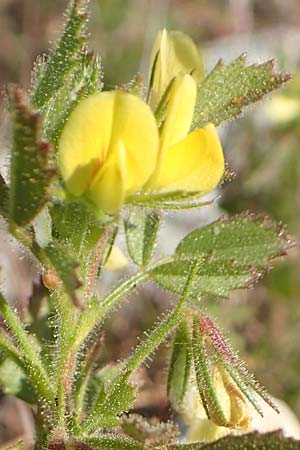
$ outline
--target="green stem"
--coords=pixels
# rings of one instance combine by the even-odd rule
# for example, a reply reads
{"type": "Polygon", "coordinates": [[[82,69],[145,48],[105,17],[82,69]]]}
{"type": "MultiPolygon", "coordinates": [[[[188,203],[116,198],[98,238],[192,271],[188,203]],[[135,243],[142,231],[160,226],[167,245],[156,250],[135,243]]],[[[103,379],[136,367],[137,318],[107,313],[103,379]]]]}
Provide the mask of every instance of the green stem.
{"type": "Polygon", "coordinates": [[[0,352],[4,353],[4,354],[17,364],[23,371],[24,369],[24,364],[22,360],[22,356],[19,351],[12,342],[8,339],[0,332],[0,352]]]}
{"type": "Polygon", "coordinates": [[[121,283],[101,301],[100,301],[95,297],[90,301],[78,320],[77,325],[77,329],[73,345],[75,349],[78,349],[82,344],[86,338],[100,323],[103,319],[105,315],[115,307],[117,303],[132,291],[139,285],[151,278],[151,271],[156,267],[162,264],[173,260],[173,257],[170,257],[159,260],[159,261],[136,273],[124,282],[121,283]]]}
{"type": "Polygon", "coordinates": [[[56,312],[57,311],[60,323],[58,334],[58,352],[56,362],[56,378],[57,392],[56,396],[57,404],[56,429],[57,429],[63,432],[66,430],[66,420],[70,411],[71,392],[74,372],[76,361],[76,352],[73,350],[72,345],[75,329],[75,311],[72,303],[68,296],[64,295],[54,299],[56,312]]]}
{"type": "Polygon", "coordinates": [[[170,313],[168,317],[157,326],[154,329],[143,343],[139,345],[133,354],[122,368],[122,372],[132,372],[137,369],[147,356],[149,356],[173,330],[181,321],[181,315],[193,282],[195,276],[197,272],[199,264],[198,261],[194,261],[191,267],[190,273],[188,277],[179,301],[175,309],[170,313]]]}
{"type": "Polygon", "coordinates": [[[23,327],[20,320],[7,303],[0,292],[0,310],[11,332],[15,338],[26,362],[27,371],[34,386],[39,393],[47,402],[52,403],[54,399],[54,393],[47,373],[40,359],[28,337],[28,336],[23,327]]]}
{"type": "MultiPolygon", "coordinates": [[[[174,311],[164,320],[157,326],[153,330],[145,341],[139,345],[135,351],[121,367],[106,393],[106,398],[108,398],[110,394],[115,388],[117,386],[121,386],[124,381],[124,374],[126,374],[126,379],[128,380],[133,371],[137,369],[143,362],[167,337],[181,321],[182,312],[187,300],[193,281],[199,266],[198,260],[192,264],[188,278],[185,285],[180,299],[174,311]]],[[[99,396],[91,413],[83,423],[82,426],[85,431],[92,432],[97,428],[97,418],[101,416],[101,410],[103,407],[103,400],[102,396],[99,396]]]]}

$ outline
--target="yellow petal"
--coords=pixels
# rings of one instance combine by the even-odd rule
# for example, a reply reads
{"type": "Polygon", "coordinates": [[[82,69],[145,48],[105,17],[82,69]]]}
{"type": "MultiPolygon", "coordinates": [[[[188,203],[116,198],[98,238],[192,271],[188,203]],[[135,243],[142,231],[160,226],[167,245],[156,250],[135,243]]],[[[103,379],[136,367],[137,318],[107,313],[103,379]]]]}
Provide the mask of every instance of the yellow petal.
{"type": "Polygon", "coordinates": [[[227,426],[227,427],[239,430],[249,430],[251,423],[251,416],[249,408],[244,396],[228,374],[222,367],[214,366],[212,374],[214,388],[226,419],[226,424],[219,422],[219,418],[217,414],[215,414],[214,410],[210,411],[210,418],[216,425],[227,426]]]}
{"type": "Polygon", "coordinates": [[[153,103],[157,103],[161,98],[172,78],[192,73],[193,78],[198,81],[203,77],[205,72],[202,58],[197,47],[191,38],[187,35],[178,31],[172,31],[168,32],[164,29],[157,34],[151,54],[150,68],[152,68],[156,55],[158,54],[153,81],[153,103]]]}
{"type": "Polygon", "coordinates": [[[126,170],[125,187],[126,193],[133,193],[141,189],[149,178],[155,168],[159,145],[159,137],[158,130],[155,118],[149,106],[139,98],[133,95],[120,91],[115,93],[116,98],[115,100],[113,126],[110,146],[113,146],[115,141],[121,140],[125,148],[126,154],[126,170]]]}
{"type": "Polygon", "coordinates": [[[115,96],[110,93],[102,93],[91,96],[79,103],[72,113],[63,130],[60,140],[58,154],[60,170],[67,187],[70,192],[75,195],[82,195],[87,189],[91,181],[105,160],[109,146],[111,134],[115,96]]]}
{"type": "Polygon", "coordinates": [[[184,139],[172,147],[168,148],[162,160],[160,170],[156,178],[155,185],[151,188],[167,191],[179,190],[190,191],[198,191],[204,194],[208,193],[217,186],[224,172],[224,159],[221,144],[215,128],[211,123],[202,129],[199,129],[191,133],[184,139]]]}
{"type": "Polygon", "coordinates": [[[161,134],[161,147],[160,152],[164,153],[164,149],[172,146],[182,139],[188,134],[191,124],[193,116],[197,92],[197,88],[193,79],[189,74],[176,79],[173,84],[170,93],[169,101],[167,106],[165,122],[164,122],[161,134]]]}
{"type": "Polygon", "coordinates": [[[70,192],[75,195],[81,195],[89,190],[90,185],[94,178],[103,168],[107,159],[114,150],[117,142],[122,141],[125,151],[126,177],[122,180],[124,191],[133,192],[141,188],[148,179],[155,167],[158,150],[158,131],[154,116],[149,106],[137,97],[128,93],[119,91],[113,91],[92,95],[77,106],[71,115],[63,131],[59,145],[59,166],[67,187],[70,192]]]}
{"type": "Polygon", "coordinates": [[[124,202],[125,196],[125,180],[126,176],[125,149],[123,143],[119,141],[110,157],[94,180],[88,192],[88,196],[96,206],[98,208],[108,214],[115,214],[124,202]]]}

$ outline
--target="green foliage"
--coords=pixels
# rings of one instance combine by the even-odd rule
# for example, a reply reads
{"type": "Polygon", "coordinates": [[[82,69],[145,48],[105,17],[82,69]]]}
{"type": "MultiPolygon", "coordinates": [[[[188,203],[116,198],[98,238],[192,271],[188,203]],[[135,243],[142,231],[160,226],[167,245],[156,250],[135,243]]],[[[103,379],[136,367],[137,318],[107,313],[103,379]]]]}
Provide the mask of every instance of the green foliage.
{"type": "MultiPolygon", "coordinates": [[[[190,295],[193,299],[199,299],[204,296],[209,296],[223,298],[227,298],[230,292],[234,290],[250,287],[253,282],[258,278],[257,272],[254,272],[252,268],[247,266],[239,266],[230,262],[222,263],[212,262],[207,258],[203,258],[200,265],[191,290],[190,295]]],[[[186,281],[192,262],[191,260],[185,259],[180,259],[164,264],[163,264],[153,270],[152,274],[155,281],[163,288],[177,294],[181,293],[186,281]]]]}
{"type": "Polygon", "coordinates": [[[219,440],[219,441],[206,445],[200,448],[204,450],[270,450],[296,450],[300,449],[300,442],[293,439],[284,437],[281,432],[276,431],[271,433],[264,434],[260,434],[256,432],[242,436],[229,436],[219,440]]]}
{"type": "Polygon", "coordinates": [[[188,386],[192,364],[192,345],[189,329],[189,325],[187,321],[183,320],[178,327],[175,335],[169,369],[167,388],[167,392],[172,404],[176,408],[178,408],[182,402],[186,393],[188,386]]]}
{"type": "Polygon", "coordinates": [[[32,386],[29,382],[23,370],[21,370],[19,366],[8,358],[0,364],[0,384],[3,391],[4,392],[9,395],[12,395],[30,404],[37,404],[37,397],[35,392],[32,386]]]}
{"type": "MultiPolygon", "coordinates": [[[[39,396],[39,402],[47,401],[50,405],[53,401],[53,392],[51,382],[38,354],[32,344],[19,318],[7,303],[0,292],[0,311],[5,319],[10,331],[18,345],[21,356],[20,362],[33,386],[39,396]]],[[[13,354],[16,352],[9,348],[9,349],[13,354]]]]}
{"type": "MultiPolygon", "coordinates": [[[[144,445],[129,438],[120,434],[104,433],[106,434],[99,435],[95,437],[91,436],[86,437],[84,436],[80,438],[79,444],[82,445],[81,443],[85,444],[91,448],[96,448],[116,450],[144,450],[144,445]]],[[[72,445],[76,446],[76,441],[74,442],[70,441],[72,445]]]]}
{"type": "Polygon", "coordinates": [[[25,226],[33,219],[50,198],[48,192],[50,183],[55,172],[51,165],[50,156],[50,148],[48,143],[40,139],[40,118],[38,114],[34,113],[28,108],[23,94],[20,88],[14,88],[11,94],[11,98],[13,111],[13,132],[12,153],[9,198],[9,214],[10,220],[20,226],[25,226]]]}
{"type": "Polygon", "coordinates": [[[95,246],[104,230],[104,224],[96,217],[95,213],[91,210],[87,204],[81,201],[71,200],[66,200],[65,202],[54,204],[50,212],[55,229],[55,231],[58,235],[59,240],[70,247],[74,254],[83,256],[95,246]]]}
{"type": "MultiPolygon", "coordinates": [[[[125,198],[131,206],[124,222],[128,253],[139,270],[102,297],[94,289],[117,235],[121,214],[109,217],[93,209],[86,198],[70,198],[58,181],[49,196],[49,187],[56,170],[49,143],[56,149],[64,126],[75,106],[85,97],[103,89],[100,58],[87,50],[87,0],[71,0],[64,32],[48,58],[41,58],[36,64],[32,83],[30,108],[20,87],[11,90],[12,119],[12,154],[9,184],[0,176],[0,214],[9,221],[11,234],[40,261],[43,283],[53,294],[44,289],[38,307],[30,310],[33,319],[28,329],[0,293],[0,310],[5,322],[0,332],[0,380],[4,391],[35,405],[38,430],[36,448],[100,448],[137,450],[206,449],[298,449],[298,443],[284,439],[278,434],[230,437],[211,444],[178,445],[177,429],[174,424],[148,420],[133,414],[124,414],[132,409],[138,393],[133,377],[135,372],[168,337],[173,337],[167,388],[169,398],[175,409],[180,410],[192,379],[195,374],[199,393],[208,416],[216,423],[230,427],[213,383],[212,369],[214,365],[229,377],[239,394],[244,397],[260,412],[256,395],[276,409],[267,395],[233,352],[215,325],[201,310],[201,296],[227,298],[233,290],[250,287],[292,243],[282,228],[265,218],[255,217],[248,214],[221,220],[192,232],[180,242],[174,255],[152,262],[160,224],[161,210],[195,208],[212,202],[201,203],[199,192],[143,193],[125,198]],[[113,365],[107,364],[103,350],[103,322],[124,300],[129,293],[151,278],[161,286],[179,296],[177,304],[153,324],[128,358],[113,365]],[[37,330],[38,340],[32,338],[37,330]],[[44,312],[39,317],[39,308],[44,312]],[[193,318],[193,331],[190,323],[193,318]]],[[[227,66],[220,62],[208,77],[200,82],[193,128],[200,127],[209,122],[216,124],[239,115],[242,109],[288,80],[289,76],[274,74],[272,62],[247,67],[244,55],[227,66]]],[[[137,75],[132,82],[119,88],[141,97],[145,91],[141,76],[137,75]]],[[[160,126],[168,98],[167,94],[155,114],[160,126]]],[[[101,1],[107,13],[111,2],[101,1]]]]}
{"type": "Polygon", "coordinates": [[[160,215],[155,211],[147,211],[134,209],[130,213],[124,224],[125,226],[126,238],[128,251],[132,259],[137,265],[146,266],[150,261],[152,259],[158,232],[160,219],[160,215]]]}
{"type": "Polygon", "coordinates": [[[81,49],[86,43],[86,37],[85,30],[87,18],[87,10],[88,0],[72,0],[70,4],[67,20],[62,36],[52,51],[49,59],[38,76],[38,83],[33,87],[32,98],[32,104],[35,108],[40,109],[52,98],[63,85],[68,74],[73,70],[78,61],[78,57],[81,53],[81,49]]]}
{"type": "Polygon", "coordinates": [[[118,377],[117,381],[113,378],[111,382],[104,386],[104,390],[101,390],[96,401],[92,412],[84,424],[84,430],[93,431],[100,427],[109,427],[119,425],[119,416],[130,409],[137,396],[137,387],[132,384],[128,383],[129,374],[125,373],[118,377]]]}
{"type": "Polygon", "coordinates": [[[70,114],[77,104],[86,97],[99,91],[102,87],[101,80],[101,63],[99,58],[87,53],[81,53],[78,57],[73,69],[68,75],[64,81],[64,83],[42,110],[43,117],[44,121],[43,132],[44,137],[50,141],[56,147],[57,147],[62,130],[70,114]]]}
{"type": "Polygon", "coordinates": [[[259,268],[265,267],[274,258],[281,255],[291,243],[283,228],[265,217],[259,217],[246,213],[243,215],[227,218],[223,218],[203,228],[197,229],[189,234],[181,241],[176,250],[176,254],[179,258],[183,257],[192,258],[208,258],[212,261],[221,262],[226,262],[233,261],[237,264],[243,266],[250,265],[259,268]]]}
{"type": "Polygon", "coordinates": [[[217,126],[223,121],[234,118],[240,115],[244,107],[256,102],[266,94],[279,87],[291,78],[289,75],[274,73],[274,60],[258,65],[247,65],[246,55],[242,55],[227,66],[226,67],[221,59],[212,71],[199,85],[194,117],[192,127],[193,129],[201,127],[210,122],[217,126]]]}
{"type": "Polygon", "coordinates": [[[159,422],[156,418],[149,419],[141,416],[137,414],[131,414],[128,416],[124,415],[122,418],[122,428],[125,433],[132,438],[147,445],[156,446],[170,443],[177,440],[179,433],[179,431],[175,423],[171,422],[159,422]]]}
{"type": "Polygon", "coordinates": [[[180,293],[184,285],[192,259],[200,260],[199,269],[190,294],[195,298],[209,296],[226,298],[232,290],[250,287],[261,275],[261,270],[268,268],[270,261],[283,253],[292,244],[282,229],[264,218],[256,218],[250,215],[243,215],[228,220],[222,219],[210,225],[194,231],[185,238],[177,247],[175,261],[164,264],[155,268],[152,273],[155,280],[162,287],[175,293],[180,293]]]}

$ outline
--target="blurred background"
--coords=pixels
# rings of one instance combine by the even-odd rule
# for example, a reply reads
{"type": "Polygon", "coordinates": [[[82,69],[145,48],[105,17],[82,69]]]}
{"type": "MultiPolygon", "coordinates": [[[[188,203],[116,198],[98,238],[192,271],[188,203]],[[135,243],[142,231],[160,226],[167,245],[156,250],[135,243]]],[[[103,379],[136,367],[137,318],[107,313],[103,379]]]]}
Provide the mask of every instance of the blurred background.
{"type": "MultiPolygon", "coordinates": [[[[261,62],[274,57],[278,60],[278,69],[293,73],[295,77],[287,86],[244,114],[242,118],[219,129],[229,168],[237,174],[232,182],[224,184],[218,205],[187,214],[167,214],[157,252],[169,252],[182,236],[195,227],[213,220],[223,214],[236,213],[246,209],[270,215],[285,224],[293,235],[300,238],[300,70],[300,0],[179,0],[91,0],[92,13],[90,22],[91,46],[102,55],[107,89],[127,82],[139,71],[147,76],[149,54],[155,34],[160,28],[179,29],[191,35],[202,49],[208,72],[221,56],[226,62],[246,51],[251,62],[261,62]]],[[[300,419],[300,255],[297,249],[292,251],[251,291],[234,293],[229,301],[219,302],[206,301],[205,308],[226,333],[230,332],[234,347],[271,394],[286,401],[300,419]]],[[[4,93],[7,82],[16,82],[28,87],[32,65],[37,55],[48,51],[48,42],[55,41],[62,24],[62,14],[67,4],[66,0],[0,0],[0,90],[4,93]]],[[[114,361],[128,353],[142,331],[151,325],[159,313],[168,308],[171,297],[149,285],[124,306],[106,325],[106,361],[114,361]]],[[[39,279],[33,267],[10,244],[0,229],[0,263],[4,269],[1,276],[14,281],[6,286],[12,303],[23,310],[38,291],[39,279]]],[[[167,362],[167,348],[160,348],[150,368],[143,369],[142,396],[136,408],[166,418],[170,413],[166,401],[163,383],[166,374],[167,362]]],[[[0,401],[0,441],[4,442],[31,426],[19,403],[18,415],[12,414],[12,422],[7,422],[8,413],[4,416],[4,406],[13,400],[3,395],[0,401]]],[[[2,113],[2,139],[5,147],[6,122],[2,113]]]]}

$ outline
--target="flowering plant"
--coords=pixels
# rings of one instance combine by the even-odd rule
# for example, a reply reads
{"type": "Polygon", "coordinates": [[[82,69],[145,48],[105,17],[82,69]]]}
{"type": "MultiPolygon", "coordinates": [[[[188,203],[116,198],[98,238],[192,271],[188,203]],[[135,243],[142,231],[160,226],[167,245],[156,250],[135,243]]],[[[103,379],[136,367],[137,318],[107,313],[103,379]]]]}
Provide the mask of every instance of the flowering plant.
{"type": "MultiPolygon", "coordinates": [[[[245,213],[232,218],[224,218],[190,233],[178,245],[174,254],[158,260],[153,257],[163,211],[196,208],[206,204],[201,198],[215,188],[226,175],[223,150],[216,128],[221,122],[238,116],[244,108],[288,80],[290,76],[274,73],[272,62],[248,66],[244,54],[226,67],[221,60],[207,77],[197,47],[189,37],[180,32],[162,30],[155,40],[150,61],[148,83],[143,84],[140,76],[121,88],[107,91],[103,85],[100,58],[86,51],[86,0],[73,0],[70,4],[64,32],[47,60],[39,59],[35,66],[31,90],[27,95],[18,85],[9,88],[12,127],[10,175],[0,177],[0,212],[9,233],[34,256],[39,264],[46,293],[45,305],[48,336],[31,334],[26,330],[40,319],[33,312],[25,324],[0,293],[0,310],[5,322],[0,334],[0,351],[4,359],[14,365],[16,377],[26,380],[29,392],[16,389],[14,394],[32,404],[36,420],[36,448],[125,449],[231,449],[300,448],[299,442],[285,439],[280,433],[225,438],[216,445],[204,443],[213,437],[203,434],[194,445],[183,444],[174,423],[154,423],[131,412],[139,390],[133,374],[165,340],[169,339],[172,347],[167,385],[168,398],[173,409],[188,423],[199,409],[210,424],[227,431],[251,431],[251,408],[262,414],[261,401],[277,411],[277,406],[246,368],[227,343],[218,328],[202,310],[201,298],[227,298],[231,291],[251,287],[269,267],[274,258],[283,255],[293,243],[283,228],[266,218],[245,213]],[[104,321],[129,294],[148,280],[175,294],[178,301],[165,317],[160,318],[128,358],[115,365],[98,366],[99,354],[103,350],[102,327],[104,321]],[[122,281],[104,296],[100,296],[95,287],[96,278],[101,276],[103,267],[123,266],[124,258],[113,244],[123,221],[129,257],[138,268],[130,277],[122,281]]],[[[3,390],[9,392],[12,380],[2,376],[3,390]]]]}

